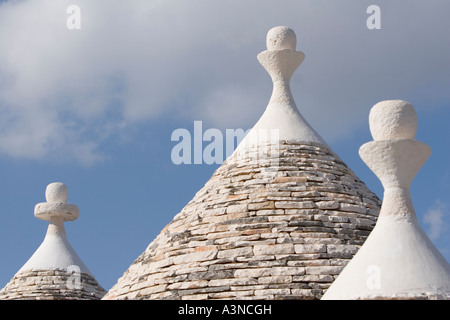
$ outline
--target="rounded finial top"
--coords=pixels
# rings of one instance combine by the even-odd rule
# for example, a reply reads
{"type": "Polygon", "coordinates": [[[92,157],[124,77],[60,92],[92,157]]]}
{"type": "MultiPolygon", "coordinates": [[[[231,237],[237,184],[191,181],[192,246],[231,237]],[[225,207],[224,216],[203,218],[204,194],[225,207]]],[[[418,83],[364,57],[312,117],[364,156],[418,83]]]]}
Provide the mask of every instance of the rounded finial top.
{"type": "Polygon", "coordinates": [[[297,41],[295,32],[291,29],[285,26],[278,26],[269,30],[267,36],[266,41],[266,45],[268,50],[279,50],[288,49],[295,50],[297,41]]]}
{"type": "Polygon", "coordinates": [[[68,190],[65,184],[58,182],[54,182],[56,183],[52,183],[47,186],[45,194],[47,202],[59,202],[59,203],[63,202],[67,202],[68,198],[68,190]]]}
{"type": "Polygon", "coordinates": [[[55,218],[61,218],[65,221],[72,221],[78,218],[79,214],[79,209],[76,205],[67,203],[68,197],[68,190],[65,184],[59,182],[55,182],[48,185],[46,189],[45,195],[47,202],[39,203],[35,205],[34,215],[38,218],[44,220],[50,221],[55,218]]]}
{"type": "Polygon", "coordinates": [[[374,105],[371,110],[369,116],[369,124],[371,133],[374,140],[408,139],[414,139],[417,131],[417,115],[413,106],[404,100],[385,100],[374,105]]]}

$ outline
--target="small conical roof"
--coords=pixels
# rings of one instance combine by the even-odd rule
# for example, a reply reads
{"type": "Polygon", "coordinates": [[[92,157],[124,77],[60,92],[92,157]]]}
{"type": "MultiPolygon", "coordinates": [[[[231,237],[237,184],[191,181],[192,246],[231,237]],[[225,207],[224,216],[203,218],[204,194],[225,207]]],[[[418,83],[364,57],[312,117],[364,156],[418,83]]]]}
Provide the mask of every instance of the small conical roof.
{"type": "Polygon", "coordinates": [[[379,200],[330,148],[301,115],[296,106],[289,87],[290,77],[303,60],[304,54],[295,50],[296,34],[288,27],[277,27],[270,30],[267,37],[267,50],[258,55],[258,59],[272,77],[274,87],[271,99],[262,117],[229,158],[216,170],[211,178],[186,206],[173,219],[149,245],[105,296],[105,299],[318,299],[365,240],[375,223],[380,205],[379,200]]]}
{"type": "Polygon", "coordinates": [[[49,226],[43,242],[31,257],[0,292],[0,299],[9,300],[34,299],[38,300],[49,299],[65,300],[80,299],[100,299],[106,292],[97,282],[91,273],[72,247],[67,239],[63,222],[77,219],[79,214],[78,206],[67,203],[68,195],[67,187],[62,183],[49,184],[46,190],[46,202],[37,204],[35,208],[35,216],[40,219],[49,221],[49,226]]]}
{"type": "Polygon", "coordinates": [[[364,144],[360,149],[361,157],[380,179],[385,189],[382,207],[376,226],[362,247],[327,291],[322,299],[336,299],[450,299],[450,265],[436,248],[422,229],[415,213],[409,190],[412,180],[431,154],[430,146],[414,139],[417,128],[417,115],[412,105],[403,100],[389,100],[380,102],[373,107],[369,116],[370,128],[374,141],[364,144]]]}

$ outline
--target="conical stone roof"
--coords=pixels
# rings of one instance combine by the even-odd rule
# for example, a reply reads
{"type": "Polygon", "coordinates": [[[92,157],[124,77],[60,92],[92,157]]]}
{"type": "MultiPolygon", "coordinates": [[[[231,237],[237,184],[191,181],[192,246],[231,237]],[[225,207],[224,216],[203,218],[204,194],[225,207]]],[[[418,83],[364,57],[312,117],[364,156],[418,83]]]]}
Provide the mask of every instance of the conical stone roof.
{"type": "Polygon", "coordinates": [[[99,284],[70,244],[66,236],[64,225],[64,221],[71,221],[78,218],[79,210],[77,206],[67,203],[68,193],[67,187],[61,183],[51,183],[46,190],[46,196],[47,202],[36,204],[35,209],[35,216],[40,219],[49,221],[49,226],[45,237],[42,243],[33,255],[0,292],[0,300],[99,300],[107,293],[99,284]]]}
{"type": "Polygon", "coordinates": [[[303,60],[303,53],[295,51],[296,41],[295,33],[287,27],[277,27],[270,30],[267,37],[267,50],[258,55],[258,59],[272,77],[274,88],[271,99],[264,114],[231,156],[216,170],[211,178],[186,206],[173,219],[149,245],[105,296],[104,299],[319,299],[363,243],[375,224],[381,202],[328,146],[299,113],[289,89],[289,82],[293,73],[303,60]]]}

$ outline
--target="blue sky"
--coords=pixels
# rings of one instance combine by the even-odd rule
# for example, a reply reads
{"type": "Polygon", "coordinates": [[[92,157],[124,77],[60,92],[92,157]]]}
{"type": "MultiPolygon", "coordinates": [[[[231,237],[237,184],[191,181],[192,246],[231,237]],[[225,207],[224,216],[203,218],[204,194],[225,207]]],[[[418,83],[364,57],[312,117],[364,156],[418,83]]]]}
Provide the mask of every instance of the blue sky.
{"type": "Polygon", "coordinates": [[[0,212],[0,287],[4,286],[36,250],[44,238],[48,223],[33,217],[35,204],[45,201],[45,187],[52,182],[63,182],[69,187],[69,201],[80,207],[80,218],[65,225],[69,241],[103,287],[108,290],[147,246],[208,180],[218,165],[174,165],[171,159],[171,150],[177,143],[170,140],[172,132],[180,127],[193,132],[194,120],[202,121],[204,130],[214,128],[221,130],[252,127],[266,107],[271,91],[271,79],[257,61],[256,55],[265,49],[265,37],[268,30],[276,25],[287,25],[297,33],[297,49],[307,56],[291,80],[292,92],[301,113],[358,176],[381,198],[383,190],[379,181],[357,155],[359,147],[372,139],[369,132],[368,115],[371,107],[383,99],[403,99],[413,104],[418,114],[418,131],[416,139],[431,145],[433,153],[413,182],[411,189],[414,206],[424,229],[449,262],[450,258],[450,156],[448,123],[450,118],[450,43],[448,39],[450,3],[446,1],[320,1],[235,1],[217,2],[204,0],[134,1],[79,0],[67,1],[0,1],[0,212]],[[369,30],[366,25],[368,5],[377,4],[381,10],[381,30],[369,30]],[[65,11],[69,5],[78,5],[81,11],[81,29],[69,30],[66,24],[69,14],[65,11]]]}

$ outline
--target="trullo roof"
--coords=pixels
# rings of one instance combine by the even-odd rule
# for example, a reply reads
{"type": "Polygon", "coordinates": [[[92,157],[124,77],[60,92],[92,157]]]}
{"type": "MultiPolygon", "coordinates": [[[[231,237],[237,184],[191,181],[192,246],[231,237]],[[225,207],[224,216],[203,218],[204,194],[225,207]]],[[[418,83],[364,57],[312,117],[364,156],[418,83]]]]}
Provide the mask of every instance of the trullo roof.
{"type": "Polygon", "coordinates": [[[59,182],[48,185],[46,192],[46,202],[37,204],[35,208],[35,216],[40,219],[49,221],[47,233],[42,243],[36,251],[0,292],[0,300],[100,300],[106,292],[99,284],[70,244],[66,236],[64,225],[64,221],[71,221],[78,218],[79,210],[77,206],[67,203],[68,191],[65,185],[59,182]]]}
{"type": "Polygon", "coordinates": [[[289,87],[290,78],[304,58],[304,54],[296,51],[296,34],[288,27],[274,27],[267,35],[267,50],[257,56],[272,78],[274,87],[271,99],[263,115],[232,155],[215,172],[208,182],[146,248],[103,299],[319,299],[334,279],[363,243],[375,224],[380,204],[379,200],[341,160],[299,113],[289,87]]]}

